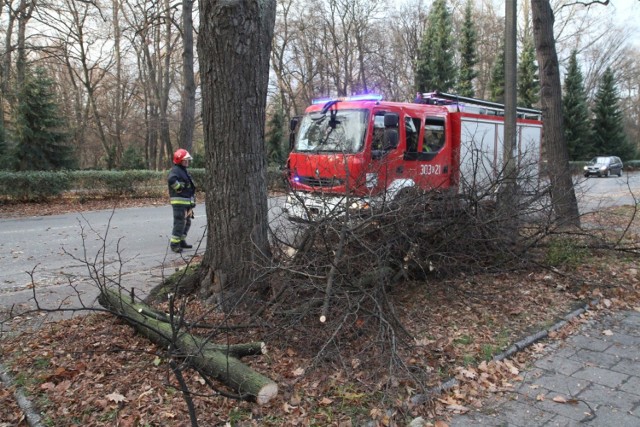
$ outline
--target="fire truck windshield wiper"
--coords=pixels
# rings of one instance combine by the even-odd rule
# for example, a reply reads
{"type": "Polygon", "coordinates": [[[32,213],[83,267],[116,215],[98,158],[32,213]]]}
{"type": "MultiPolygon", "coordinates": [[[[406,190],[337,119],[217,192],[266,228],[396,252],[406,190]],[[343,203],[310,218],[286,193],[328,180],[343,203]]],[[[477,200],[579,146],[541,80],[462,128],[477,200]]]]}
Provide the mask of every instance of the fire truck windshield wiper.
{"type": "MultiPolygon", "coordinates": [[[[327,112],[331,109],[330,108],[337,104],[341,100],[331,100],[326,103],[323,107],[321,111],[317,111],[310,114],[310,118],[314,121],[318,121],[323,120],[326,116],[327,112]]],[[[336,114],[332,110],[332,116],[336,114]]]]}
{"type": "Polygon", "coordinates": [[[325,115],[330,108],[337,104],[341,100],[331,100],[324,105],[322,110],[321,111],[322,115],[325,115]]]}

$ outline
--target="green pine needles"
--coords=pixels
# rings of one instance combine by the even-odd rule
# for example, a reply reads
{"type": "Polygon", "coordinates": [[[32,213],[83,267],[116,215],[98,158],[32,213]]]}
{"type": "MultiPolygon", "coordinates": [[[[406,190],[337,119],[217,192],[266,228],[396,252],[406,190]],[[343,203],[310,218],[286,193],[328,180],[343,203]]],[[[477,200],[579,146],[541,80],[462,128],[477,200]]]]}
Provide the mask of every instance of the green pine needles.
{"type": "Polygon", "coordinates": [[[592,134],[590,115],[588,107],[588,101],[584,85],[584,78],[577,61],[577,52],[574,50],[570,56],[564,82],[563,110],[565,134],[565,138],[570,160],[578,161],[581,160],[585,161],[597,154],[594,145],[592,134]]]}
{"type": "Polygon", "coordinates": [[[15,144],[11,158],[15,170],[48,170],[71,169],[76,166],[73,149],[68,143],[68,138],[65,132],[65,123],[60,113],[56,98],[53,81],[46,73],[43,67],[38,67],[27,74],[22,88],[19,93],[18,102],[15,112],[15,128],[13,134],[15,144]]]}
{"type": "Polygon", "coordinates": [[[418,54],[415,80],[416,90],[420,93],[434,91],[449,92],[454,86],[456,79],[456,68],[454,64],[454,57],[455,53],[453,36],[454,34],[451,14],[447,8],[446,0],[436,0],[433,4],[427,18],[427,27],[418,54]]]}

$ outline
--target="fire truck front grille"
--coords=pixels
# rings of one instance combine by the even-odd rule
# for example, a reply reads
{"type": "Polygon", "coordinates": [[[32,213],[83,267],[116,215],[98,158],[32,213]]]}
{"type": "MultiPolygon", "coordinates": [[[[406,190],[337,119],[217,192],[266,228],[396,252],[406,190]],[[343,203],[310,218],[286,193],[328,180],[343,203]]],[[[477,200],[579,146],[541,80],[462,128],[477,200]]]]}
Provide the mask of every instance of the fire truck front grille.
{"type": "Polygon", "coordinates": [[[342,185],[344,182],[343,180],[336,178],[322,178],[308,177],[300,176],[298,181],[302,184],[313,187],[334,187],[342,185]]]}

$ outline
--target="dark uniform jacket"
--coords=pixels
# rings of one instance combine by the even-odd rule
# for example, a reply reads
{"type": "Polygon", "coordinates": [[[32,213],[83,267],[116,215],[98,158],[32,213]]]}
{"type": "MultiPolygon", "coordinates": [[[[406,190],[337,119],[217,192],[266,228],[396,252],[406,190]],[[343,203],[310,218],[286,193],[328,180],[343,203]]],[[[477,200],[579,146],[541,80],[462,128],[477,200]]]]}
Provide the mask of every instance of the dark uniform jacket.
{"type": "Polygon", "coordinates": [[[168,186],[171,205],[179,205],[189,207],[195,207],[195,196],[196,188],[187,169],[183,166],[178,164],[173,166],[168,176],[168,186]]]}

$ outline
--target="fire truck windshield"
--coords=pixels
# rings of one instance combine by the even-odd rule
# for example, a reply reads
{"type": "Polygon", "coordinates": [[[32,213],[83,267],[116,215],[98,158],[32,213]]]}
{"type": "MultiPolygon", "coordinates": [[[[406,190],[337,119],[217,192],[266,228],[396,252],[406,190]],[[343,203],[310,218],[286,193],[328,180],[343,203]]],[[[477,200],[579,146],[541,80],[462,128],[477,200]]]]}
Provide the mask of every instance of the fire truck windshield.
{"type": "Polygon", "coordinates": [[[320,112],[312,112],[305,115],[300,123],[298,136],[293,150],[303,152],[334,152],[355,153],[363,149],[365,133],[367,129],[369,110],[329,110],[325,115],[320,112]]]}

